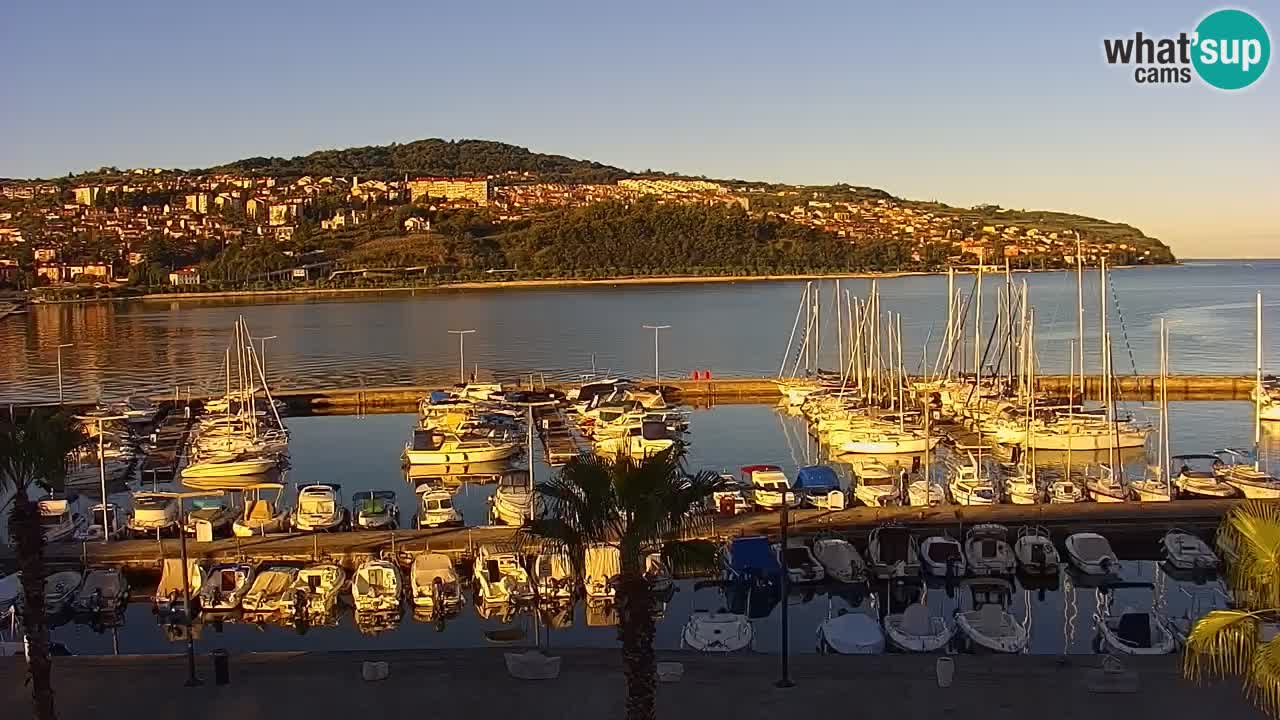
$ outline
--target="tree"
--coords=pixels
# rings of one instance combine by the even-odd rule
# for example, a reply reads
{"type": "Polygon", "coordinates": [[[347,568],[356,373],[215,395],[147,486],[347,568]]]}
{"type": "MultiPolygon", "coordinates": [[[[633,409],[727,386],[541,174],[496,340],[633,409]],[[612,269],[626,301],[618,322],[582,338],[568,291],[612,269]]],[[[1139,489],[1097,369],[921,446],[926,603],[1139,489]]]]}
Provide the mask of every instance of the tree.
{"type": "Polygon", "coordinates": [[[656,604],[651,581],[644,576],[645,558],[649,552],[660,552],[670,568],[684,568],[710,563],[715,555],[709,544],[683,541],[690,531],[697,530],[704,521],[707,498],[725,482],[709,471],[686,477],[682,469],[684,446],[678,446],[637,461],[626,455],[609,458],[585,455],[570,460],[553,479],[538,484],[537,491],[545,512],[532,524],[533,533],[569,557],[579,577],[584,577],[585,548],[601,542],[617,546],[620,553],[620,571],[615,584],[623,664],[628,690],[626,713],[627,720],[649,720],[655,717],[656,664],[653,646],[656,604]]]}
{"type": "Polygon", "coordinates": [[[1265,642],[1261,638],[1264,626],[1274,627],[1280,620],[1280,506],[1262,501],[1249,501],[1236,506],[1228,513],[1217,533],[1217,546],[1228,559],[1226,579],[1239,608],[1212,611],[1196,623],[1188,638],[1184,660],[1184,674],[1198,681],[1211,677],[1238,676],[1244,681],[1246,692],[1261,708],[1273,716],[1280,715],[1280,634],[1265,642]]]}
{"type": "Polygon", "coordinates": [[[51,663],[49,647],[49,630],[44,602],[46,569],[43,557],[44,539],[37,506],[28,496],[29,487],[36,484],[48,492],[61,490],[65,479],[67,456],[87,439],[78,421],[63,412],[53,414],[43,411],[34,411],[24,422],[0,421],[0,490],[14,490],[9,526],[15,541],[23,595],[21,617],[29,655],[28,667],[35,717],[41,720],[53,720],[56,716],[51,680],[51,663]]]}

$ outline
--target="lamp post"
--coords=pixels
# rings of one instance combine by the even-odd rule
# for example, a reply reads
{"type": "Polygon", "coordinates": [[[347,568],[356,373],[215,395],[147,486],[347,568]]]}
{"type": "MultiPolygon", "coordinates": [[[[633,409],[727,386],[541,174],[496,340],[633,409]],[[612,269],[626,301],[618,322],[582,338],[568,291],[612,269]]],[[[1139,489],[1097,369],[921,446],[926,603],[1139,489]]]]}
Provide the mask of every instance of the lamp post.
{"type": "Polygon", "coordinates": [[[102,512],[103,544],[108,543],[110,538],[110,529],[108,515],[108,502],[104,452],[104,435],[103,422],[126,419],[125,415],[95,417],[98,436],[98,455],[100,474],[101,508],[102,512]]]}
{"type": "Polygon", "coordinates": [[[781,563],[781,611],[780,615],[781,623],[781,678],[775,682],[775,687],[782,689],[790,688],[794,686],[789,674],[789,604],[788,600],[789,584],[789,575],[786,560],[786,550],[788,541],[789,521],[789,496],[791,492],[789,488],[784,488],[782,492],[782,503],[780,513],[781,547],[783,552],[779,553],[781,563]]]}
{"type": "Polygon", "coordinates": [[[64,401],[62,350],[61,349],[74,346],[70,343],[65,343],[57,345],[57,362],[58,384],[58,400],[60,407],[64,401]]]}
{"type": "Polygon", "coordinates": [[[192,633],[190,597],[190,571],[186,543],[186,516],[183,500],[187,498],[204,497],[219,497],[223,495],[223,491],[210,491],[206,492],[156,493],[153,494],[178,499],[179,513],[178,524],[183,582],[183,620],[185,629],[188,676],[185,687],[195,687],[202,684],[196,674],[195,665],[194,642],[192,633]]]}
{"type": "Polygon", "coordinates": [[[449,333],[458,335],[459,339],[459,371],[460,369],[459,381],[462,385],[466,383],[465,374],[465,366],[464,343],[465,335],[475,333],[475,329],[452,330],[452,328],[449,333]]]}
{"type": "Polygon", "coordinates": [[[659,366],[659,331],[663,329],[670,329],[671,325],[642,325],[643,328],[654,330],[654,353],[655,381],[660,389],[661,385],[659,366]]]}

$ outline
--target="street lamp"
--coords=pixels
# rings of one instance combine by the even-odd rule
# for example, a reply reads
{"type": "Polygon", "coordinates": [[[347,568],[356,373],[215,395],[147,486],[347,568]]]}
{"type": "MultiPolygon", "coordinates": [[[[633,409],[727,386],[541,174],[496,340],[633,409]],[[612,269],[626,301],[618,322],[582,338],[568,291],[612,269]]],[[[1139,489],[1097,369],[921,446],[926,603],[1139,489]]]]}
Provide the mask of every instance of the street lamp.
{"type": "Polygon", "coordinates": [[[642,325],[643,328],[654,330],[654,356],[655,378],[657,384],[661,389],[661,382],[659,368],[659,331],[663,329],[669,329],[671,325],[642,325]]]}
{"type": "Polygon", "coordinates": [[[63,380],[62,349],[68,347],[72,347],[71,342],[57,345],[57,362],[58,384],[58,400],[60,407],[64,402],[63,380]]]}
{"type": "Polygon", "coordinates": [[[789,488],[785,488],[782,492],[782,501],[780,513],[781,534],[781,545],[782,551],[779,555],[781,562],[781,624],[781,678],[775,682],[775,687],[782,689],[790,688],[794,686],[789,674],[789,604],[788,600],[789,584],[789,575],[786,559],[786,549],[788,545],[789,515],[789,496],[791,492],[789,488]]]}
{"type": "Polygon", "coordinates": [[[208,492],[152,493],[160,496],[178,499],[179,516],[178,521],[183,581],[183,595],[184,599],[183,610],[186,641],[187,646],[186,650],[188,670],[188,678],[185,684],[188,687],[194,687],[202,684],[196,673],[190,599],[190,571],[186,543],[186,521],[184,499],[200,497],[222,497],[223,491],[206,491],[208,492]]]}
{"type": "Polygon", "coordinates": [[[453,330],[451,329],[449,333],[458,335],[459,339],[460,370],[459,383],[466,384],[465,373],[464,339],[466,334],[476,333],[474,329],[453,330]]]}

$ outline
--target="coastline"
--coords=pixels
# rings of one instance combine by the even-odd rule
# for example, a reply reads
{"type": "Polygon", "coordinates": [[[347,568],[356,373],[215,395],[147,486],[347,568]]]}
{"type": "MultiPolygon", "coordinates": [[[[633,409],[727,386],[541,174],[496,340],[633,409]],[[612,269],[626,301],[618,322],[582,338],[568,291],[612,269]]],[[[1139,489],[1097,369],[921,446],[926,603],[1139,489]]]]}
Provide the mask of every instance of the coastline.
{"type": "MultiPolygon", "coordinates": [[[[258,298],[273,298],[383,294],[395,295],[457,291],[551,289],[585,287],[653,286],[670,285],[721,284],[823,280],[892,279],[907,277],[940,276],[947,274],[945,270],[929,271],[874,271],[864,272],[707,276],[628,276],[598,279],[574,279],[568,278],[450,282],[434,285],[395,287],[337,288],[296,288],[269,290],[238,290],[198,292],[149,293],[123,297],[97,297],[58,299],[32,299],[33,304],[51,304],[144,301],[150,302],[258,298]]],[[[1134,265],[1116,266],[1111,270],[1144,269],[1181,266],[1182,262],[1158,265],[1134,265]]],[[[1036,273],[1069,272],[1069,268],[1029,269],[1012,269],[1011,273],[1036,273]]],[[[957,268],[957,275],[968,275],[974,273],[970,267],[957,268]]]]}

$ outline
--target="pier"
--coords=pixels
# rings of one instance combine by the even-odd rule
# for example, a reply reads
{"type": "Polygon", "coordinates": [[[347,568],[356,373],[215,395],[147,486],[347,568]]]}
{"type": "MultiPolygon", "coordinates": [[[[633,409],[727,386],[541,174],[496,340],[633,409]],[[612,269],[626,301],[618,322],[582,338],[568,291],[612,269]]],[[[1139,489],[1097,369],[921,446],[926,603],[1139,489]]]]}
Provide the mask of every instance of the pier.
{"type": "Polygon", "coordinates": [[[192,422],[192,416],[172,408],[155,428],[155,441],[153,449],[146,457],[140,470],[141,484],[143,488],[148,484],[154,485],[173,481],[177,473],[179,464],[186,446],[192,422]]]}
{"type": "Polygon", "coordinates": [[[545,459],[548,465],[555,466],[562,465],[582,452],[584,444],[577,435],[573,426],[565,416],[562,408],[541,407],[534,409],[537,433],[544,450],[545,459]]]}

